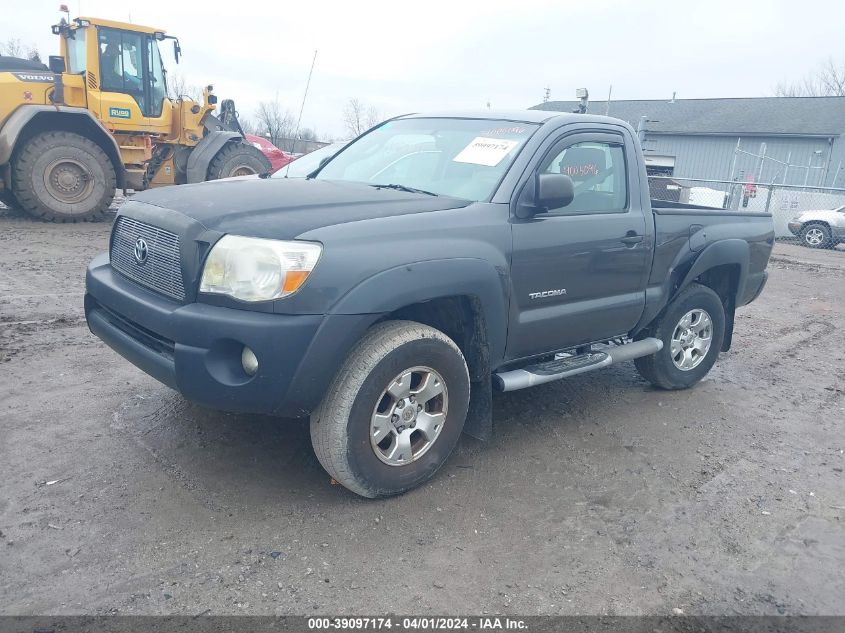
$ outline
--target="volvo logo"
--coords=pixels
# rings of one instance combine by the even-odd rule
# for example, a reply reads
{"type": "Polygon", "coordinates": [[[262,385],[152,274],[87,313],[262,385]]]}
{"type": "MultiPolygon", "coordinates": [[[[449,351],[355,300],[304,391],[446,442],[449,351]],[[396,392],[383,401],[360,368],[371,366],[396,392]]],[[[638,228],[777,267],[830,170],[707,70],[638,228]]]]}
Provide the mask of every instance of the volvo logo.
{"type": "Polygon", "coordinates": [[[139,265],[143,265],[147,261],[148,255],[148,246],[146,242],[143,238],[138,238],[135,244],[134,251],[134,257],[136,261],[139,265]]]}

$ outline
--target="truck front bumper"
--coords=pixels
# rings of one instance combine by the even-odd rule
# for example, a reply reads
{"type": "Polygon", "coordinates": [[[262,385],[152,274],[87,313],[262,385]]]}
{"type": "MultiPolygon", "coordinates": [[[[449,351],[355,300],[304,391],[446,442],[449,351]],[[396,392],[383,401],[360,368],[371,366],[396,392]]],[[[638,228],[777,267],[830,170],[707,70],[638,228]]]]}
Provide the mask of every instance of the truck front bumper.
{"type": "Polygon", "coordinates": [[[289,315],[243,310],[197,303],[181,304],[140,287],[113,270],[106,253],[92,260],[86,275],[85,312],[90,331],[136,366],[189,399],[205,406],[228,411],[290,416],[306,415],[317,406],[329,381],[351,345],[378,316],[372,315],[289,315]],[[257,372],[251,376],[244,370],[241,358],[245,346],[251,349],[259,361],[257,372]]]}

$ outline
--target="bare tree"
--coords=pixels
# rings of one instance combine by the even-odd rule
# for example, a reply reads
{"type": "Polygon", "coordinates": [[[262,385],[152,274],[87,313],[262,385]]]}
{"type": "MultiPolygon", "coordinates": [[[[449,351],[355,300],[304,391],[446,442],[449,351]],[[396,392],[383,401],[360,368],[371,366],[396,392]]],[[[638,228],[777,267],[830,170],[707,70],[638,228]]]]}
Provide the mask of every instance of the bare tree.
{"type": "Polygon", "coordinates": [[[275,145],[281,149],[285,149],[286,139],[291,139],[295,133],[296,121],[289,111],[283,109],[279,101],[276,99],[272,101],[260,102],[255,114],[257,134],[266,137],[275,145]]]}
{"type": "Polygon", "coordinates": [[[185,76],[177,71],[172,76],[167,77],[168,95],[171,99],[177,99],[181,97],[186,97],[196,102],[202,101],[202,89],[194,84],[190,84],[185,76]]]}
{"type": "Polygon", "coordinates": [[[310,141],[318,141],[319,139],[316,130],[309,128],[303,128],[299,131],[298,138],[299,140],[310,141]]]}
{"type": "Polygon", "coordinates": [[[247,134],[260,135],[260,131],[257,126],[255,122],[251,119],[247,117],[243,117],[239,116],[238,119],[242,129],[247,134]]]}
{"type": "Polygon", "coordinates": [[[778,83],[775,88],[775,96],[797,97],[802,96],[845,96],[845,61],[838,62],[831,57],[815,70],[809,73],[799,80],[791,82],[787,81],[778,83]]]}
{"type": "Polygon", "coordinates": [[[19,38],[10,38],[0,43],[0,54],[20,58],[25,58],[34,61],[41,62],[40,53],[34,45],[24,45],[19,38]]]}
{"type": "Polygon", "coordinates": [[[837,63],[831,56],[822,66],[818,73],[819,82],[824,86],[826,93],[835,96],[845,96],[845,60],[837,63]]]}
{"type": "Polygon", "coordinates": [[[379,114],[375,107],[366,105],[357,98],[350,98],[345,107],[343,113],[344,124],[351,137],[356,137],[371,128],[379,122],[379,114]]]}

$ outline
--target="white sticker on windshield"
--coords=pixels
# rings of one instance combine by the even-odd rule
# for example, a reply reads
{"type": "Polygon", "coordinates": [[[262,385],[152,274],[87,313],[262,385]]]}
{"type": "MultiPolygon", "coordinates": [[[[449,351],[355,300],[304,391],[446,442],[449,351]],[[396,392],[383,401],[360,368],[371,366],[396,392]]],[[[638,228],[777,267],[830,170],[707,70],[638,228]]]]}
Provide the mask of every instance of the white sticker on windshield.
{"type": "Polygon", "coordinates": [[[476,137],[457,155],[453,158],[453,162],[468,163],[487,166],[497,166],[507,154],[514,148],[519,145],[519,141],[513,140],[482,137],[476,137]]]}

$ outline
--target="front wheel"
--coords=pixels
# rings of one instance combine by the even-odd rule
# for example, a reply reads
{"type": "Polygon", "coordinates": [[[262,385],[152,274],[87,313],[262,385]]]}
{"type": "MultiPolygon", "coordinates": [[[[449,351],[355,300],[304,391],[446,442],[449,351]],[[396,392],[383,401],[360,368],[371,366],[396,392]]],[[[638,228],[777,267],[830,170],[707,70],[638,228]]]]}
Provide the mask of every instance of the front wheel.
{"type": "Polygon", "coordinates": [[[210,163],[208,171],[208,179],[213,180],[232,177],[260,174],[269,172],[272,168],[270,162],[263,153],[254,146],[243,142],[229,142],[221,149],[210,163]]]}
{"type": "Polygon", "coordinates": [[[721,299],[711,288],[693,282],[678,295],[644,335],[659,338],[663,343],[663,348],[655,354],[635,359],[635,365],[639,373],[656,387],[672,390],[688,388],[703,378],[715,363],[722,345],[725,331],[725,313],[721,299]]]}
{"type": "Polygon", "coordinates": [[[318,460],[333,479],[359,495],[372,498],[400,494],[428,480],[446,460],[456,444],[463,428],[469,403],[470,385],[467,367],[463,355],[455,343],[439,330],[412,321],[391,321],[374,326],[351,351],[310,421],[312,442],[318,460]]]}
{"type": "Polygon", "coordinates": [[[14,197],[23,209],[32,215],[49,221],[64,222],[74,222],[100,219],[106,215],[115,193],[116,179],[114,167],[105,152],[92,140],[74,133],[62,131],[47,131],[32,137],[17,151],[12,164],[12,190],[14,197]]]}

